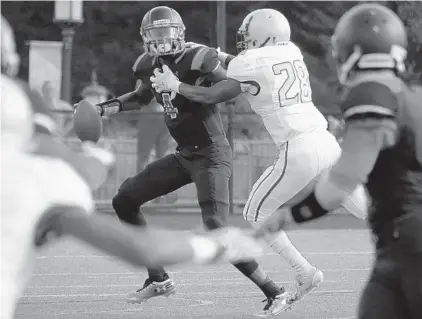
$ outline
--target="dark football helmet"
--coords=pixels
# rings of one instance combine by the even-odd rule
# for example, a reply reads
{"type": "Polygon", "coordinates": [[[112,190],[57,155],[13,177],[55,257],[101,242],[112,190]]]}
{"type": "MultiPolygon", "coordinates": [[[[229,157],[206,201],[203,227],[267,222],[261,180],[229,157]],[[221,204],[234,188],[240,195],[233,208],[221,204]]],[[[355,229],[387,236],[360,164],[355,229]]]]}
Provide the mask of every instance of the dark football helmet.
{"type": "Polygon", "coordinates": [[[140,30],[140,33],[143,39],[145,51],[152,55],[156,56],[173,55],[182,52],[185,48],[185,26],[180,15],[175,10],[165,6],[159,6],[148,11],[143,18],[140,30]]]}
{"type": "Polygon", "coordinates": [[[12,28],[6,19],[1,15],[1,70],[2,74],[5,74],[12,77],[16,76],[19,70],[20,58],[16,51],[16,47],[14,33],[12,28]]]}
{"type": "Polygon", "coordinates": [[[345,83],[353,71],[373,69],[391,69],[402,73],[405,69],[404,61],[407,54],[407,36],[405,27],[399,17],[392,11],[388,8],[382,5],[374,3],[369,4],[361,4],[352,8],[343,15],[336,26],[334,34],[332,37],[333,56],[338,64],[338,76],[341,83],[345,83]]]}

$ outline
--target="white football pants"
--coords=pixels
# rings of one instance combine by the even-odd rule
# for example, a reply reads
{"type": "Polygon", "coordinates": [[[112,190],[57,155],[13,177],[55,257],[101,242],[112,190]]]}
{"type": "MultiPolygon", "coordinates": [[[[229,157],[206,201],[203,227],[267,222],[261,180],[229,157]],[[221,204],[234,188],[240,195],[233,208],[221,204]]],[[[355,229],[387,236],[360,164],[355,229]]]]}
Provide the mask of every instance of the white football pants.
{"type": "MultiPolygon", "coordinates": [[[[284,205],[288,206],[305,198],[312,191],[315,184],[319,177],[326,172],[338,159],[341,153],[341,148],[333,135],[325,130],[317,130],[285,143],[280,148],[278,159],[261,176],[254,185],[248,199],[243,212],[244,218],[251,223],[258,223],[268,218],[278,209],[284,205]]],[[[355,191],[342,205],[346,210],[361,219],[365,219],[367,215],[368,201],[368,197],[365,188],[361,185],[355,191]]]]}

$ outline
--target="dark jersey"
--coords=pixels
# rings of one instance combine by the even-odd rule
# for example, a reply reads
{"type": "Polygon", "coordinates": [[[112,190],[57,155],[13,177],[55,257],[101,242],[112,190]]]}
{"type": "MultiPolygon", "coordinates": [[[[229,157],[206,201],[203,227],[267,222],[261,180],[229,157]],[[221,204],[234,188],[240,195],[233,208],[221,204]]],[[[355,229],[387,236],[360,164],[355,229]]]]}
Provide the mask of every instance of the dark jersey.
{"type": "Polygon", "coordinates": [[[373,204],[369,217],[370,224],[376,234],[381,235],[382,230],[393,225],[395,219],[407,213],[418,212],[422,209],[422,178],[421,155],[422,145],[420,124],[422,120],[422,108],[419,103],[422,99],[422,88],[409,88],[403,81],[392,74],[375,73],[371,75],[365,75],[350,89],[342,103],[342,107],[346,123],[369,120],[379,123],[383,122],[392,127],[390,139],[385,148],[380,152],[373,169],[368,178],[366,186],[372,198],[373,204]]]}
{"type": "Polygon", "coordinates": [[[210,86],[211,82],[206,79],[206,75],[212,72],[220,64],[216,50],[203,46],[197,46],[195,47],[189,47],[179,56],[171,59],[151,56],[145,53],[138,58],[133,67],[134,76],[143,81],[143,85],[149,90],[143,94],[149,94],[151,100],[154,96],[164,109],[165,122],[171,134],[179,146],[204,146],[209,144],[215,140],[220,140],[225,138],[225,134],[223,125],[217,105],[204,105],[189,100],[180,94],[158,93],[152,88],[150,78],[153,74],[154,68],[161,68],[165,63],[169,67],[178,78],[182,82],[192,85],[210,86]]]}

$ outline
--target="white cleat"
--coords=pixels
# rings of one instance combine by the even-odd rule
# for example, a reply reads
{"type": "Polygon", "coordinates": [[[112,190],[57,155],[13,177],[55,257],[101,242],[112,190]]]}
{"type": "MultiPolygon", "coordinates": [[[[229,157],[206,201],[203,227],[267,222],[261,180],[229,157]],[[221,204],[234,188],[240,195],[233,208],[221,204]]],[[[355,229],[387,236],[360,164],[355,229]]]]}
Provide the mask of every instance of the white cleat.
{"type": "Polygon", "coordinates": [[[291,293],[287,292],[283,292],[282,294],[278,295],[275,297],[264,300],[266,304],[264,308],[261,312],[255,314],[256,317],[261,317],[263,318],[272,316],[276,316],[282,312],[285,311],[291,307],[289,303],[291,297],[291,293]]]}
{"type": "Polygon", "coordinates": [[[298,274],[296,279],[297,281],[296,292],[292,294],[287,302],[289,308],[295,303],[299,301],[304,298],[304,296],[311,292],[313,289],[317,288],[322,284],[323,280],[323,272],[318,269],[313,267],[312,271],[308,274],[304,275],[302,274],[298,274]]]}

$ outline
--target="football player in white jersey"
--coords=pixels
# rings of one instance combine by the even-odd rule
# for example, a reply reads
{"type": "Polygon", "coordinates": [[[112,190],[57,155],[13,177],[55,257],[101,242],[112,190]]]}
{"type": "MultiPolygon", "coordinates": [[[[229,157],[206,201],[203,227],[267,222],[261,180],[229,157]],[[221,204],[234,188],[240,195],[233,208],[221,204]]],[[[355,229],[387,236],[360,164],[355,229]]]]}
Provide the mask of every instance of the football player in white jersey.
{"type": "Polygon", "coordinates": [[[48,131],[54,131],[54,123],[46,118],[48,114],[40,114],[42,106],[31,100],[31,96],[15,78],[18,69],[19,57],[16,53],[13,32],[6,20],[2,16],[1,25],[1,67],[2,71],[1,88],[1,228],[1,319],[13,319],[16,305],[30,277],[37,248],[45,244],[55,236],[68,235],[79,239],[107,253],[118,257],[136,266],[148,266],[153,267],[188,262],[203,264],[210,263],[222,256],[232,260],[240,261],[259,256],[261,250],[259,244],[245,232],[232,228],[207,233],[207,237],[180,232],[159,230],[136,230],[109,217],[92,214],[95,206],[91,190],[100,186],[107,176],[107,172],[113,161],[113,155],[89,143],[83,143],[83,154],[72,153],[48,131]],[[248,245],[254,246],[251,252],[248,245]]]}
{"type": "MultiPolygon", "coordinates": [[[[239,38],[237,45],[240,54],[235,57],[220,52],[221,61],[228,64],[226,80],[217,83],[210,87],[193,86],[180,82],[165,65],[162,71],[156,70],[152,79],[154,88],[159,91],[170,90],[195,101],[213,104],[229,100],[242,94],[248,101],[255,112],[260,115],[269,133],[279,149],[279,155],[274,164],[265,171],[255,184],[244,209],[244,217],[256,227],[284,205],[294,202],[308,194],[316,181],[340,156],[341,150],[334,136],[327,131],[327,121],[312,102],[312,92],[309,79],[309,74],[300,49],[290,39],[290,26],[284,15],[274,9],[259,9],[247,15],[238,31],[239,38]]],[[[283,231],[273,235],[267,235],[266,240],[275,252],[283,256],[297,272],[297,290],[290,301],[292,303],[300,299],[324,280],[322,272],[310,264],[293,245],[283,231]]],[[[350,212],[361,218],[365,218],[367,205],[365,192],[362,186],[342,205],[350,212]]]]}

